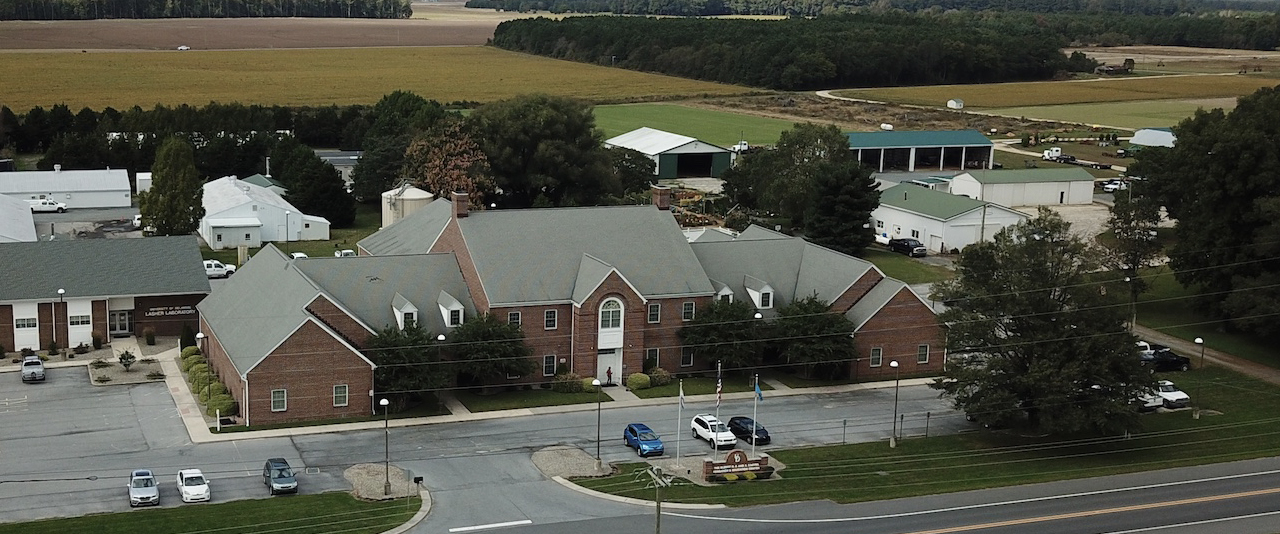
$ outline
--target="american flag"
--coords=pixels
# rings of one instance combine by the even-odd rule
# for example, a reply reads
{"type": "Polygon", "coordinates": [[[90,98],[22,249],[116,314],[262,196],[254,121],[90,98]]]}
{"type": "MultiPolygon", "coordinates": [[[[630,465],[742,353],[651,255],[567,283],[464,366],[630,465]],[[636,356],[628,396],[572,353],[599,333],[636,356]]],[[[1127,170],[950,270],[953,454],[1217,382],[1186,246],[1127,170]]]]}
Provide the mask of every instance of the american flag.
{"type": "Polygon", "coordinates": [[[717,372],[716,399],[716,407],[720,406],[721,402],[722,386],[721,371],[718,365],[717,372]]]}

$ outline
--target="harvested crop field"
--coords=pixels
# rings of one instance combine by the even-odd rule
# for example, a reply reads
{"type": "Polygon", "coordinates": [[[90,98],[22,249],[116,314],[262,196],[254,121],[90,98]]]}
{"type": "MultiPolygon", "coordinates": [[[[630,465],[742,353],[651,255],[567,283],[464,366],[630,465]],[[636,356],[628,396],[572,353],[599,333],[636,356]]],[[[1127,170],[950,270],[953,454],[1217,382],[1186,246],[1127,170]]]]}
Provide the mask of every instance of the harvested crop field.
{"type": "Polygon", "coordinates": [[[367,48],[305,50],[196,51],[67,53],[63,52],[0,52],[0,59],[9,71],[23,74],[7,79],[2,103],[18,110],[63,103],[76,110],[86,105],[93,108],[191,104],[203,104],[211,101],[271,105],[371,104],[393,90],[408,90],[440,102],[467,101],[485,102],[535,92],[612,102],[677,98],[683,96],[744,94],[751,89],[544,58],[480,46],[469,47],[367,48]]]}
{"type": "Polygon", "coordinates": [[[1248,95],[1260,88],[1280,85],[1280,80],[1263,76],[1229,74],[1225,75],[1180,75],[1093,79],[1089,80],[911,87],[847,90],[836,93],[841,96],[891,102],[942,107],[950,99],[961,98],[967,108],[981,109],[1108,102],[1226,98],[1248,95]]]}
{"type": "Polygon", "coordinates": [[[992,109],[985,111],[1002,115],[1082,123],[1132,129],[1151,127],[1171,127],[1194,114],[1196,110],[1202,108],[1207,110],[1216,108],[1233,109],[1236,103],[1236,98],[1220,99],[1140,101],[1128,102],[1076,104],[992,109]]]}

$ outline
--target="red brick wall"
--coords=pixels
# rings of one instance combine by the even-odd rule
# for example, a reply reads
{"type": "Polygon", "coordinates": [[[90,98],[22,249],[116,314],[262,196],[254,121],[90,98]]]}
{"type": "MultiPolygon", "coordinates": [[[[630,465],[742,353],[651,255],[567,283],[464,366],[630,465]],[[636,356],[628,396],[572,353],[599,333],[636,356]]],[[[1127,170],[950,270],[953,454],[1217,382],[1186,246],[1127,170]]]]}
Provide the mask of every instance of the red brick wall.
{"type": "Polygon", "coordinates": [[[207,295],[203,294],[191,294],[189,295],[159,296],[140,296],[135,298],[133,315],[135,335],[142,335],[147,326],[153,328],[156,335],[167,336],[175,336],[180,335],[184,324],[189,326],[193,329],[198,329],[199,324],[195,306],[207,295]],[[150,317],[146,316],[149,310],[168,307],[175,307],[181,309],[190,309],[192,313],[186,314],[160,315],[150,317]]]}
{"type": "Polygon", "coordinates": [[[363,326],[322,295],[318,295],[305,309],[327,325],[344,336],[358,348],[363,348],[372,334],[363,326]]]}
{"type": "Polygon", "coordinates": [[[599,308],[605,299],[618,298],[623,304],[623,340],[622,355],[623,369],[615,371],[615,381],[620,382],[626,375],[641,371],[643,364],[645,319],[646,309],[642,300],[616,272],[608,275],[602,284],[574,312],[576,316],[574,322],[577,334],[574,340],[574,371],[584,377],[596,376],[599,308]]]}
{"type": "Polygon", "coordinates": [[[91,302],[91,316],[92,328],[91,332],[99,334],[104,343],[109,342],[108,304],[108,300],[96,300],[91,302]]]}
{"type": "Polygon", "coordinates": [[[841,295],[831,302],[830,309],[842,313],[847,312],[851,307],[884,278],[875,268],[869,270],[852,285],[841,295]]]}
{"type": "MultiPolygon", "coordinates": [[[[659,366],[672,373],[676,373],[714,369],[715,362],[699,357],[695,352],[694,365],[690,367],[681,367],[682,345],[679,335],[680,329],[687,324],[682,318],[683,303],[691,301],[695,303],[695,316],[713,301],[711,296],[706,297],[667,299],[653,299],[649,302],[660,304],[660,322],[656,324],[645,323],[645,348],[659,348],[659,366]]],[[[643,319],[647,321],[647,305],[643,319]]]]}
{"type": "Polygon", "coordinates": [[[4,351],[13,352],[15,347],[14,334],[14,319],[11,305],[0,305],[0,346],[2,346],[4,351]]]}
{"type": "Polygon", "coordinates": [[[249,373],[249,426],[284,422],[351,417],[375,413],[370,392],[373,388],[373,371],[367,362],[314,322],[308,321],[249,373]],[[287,411],[271,412],[271,391],[275,389],[287,389],[287,411]],[[344,407],[333,407],[333,385],[348,384],[348,405],[344,407]]]}
{"type": "Polygon", "coordinates": [[[571,339],[573,306],[569,304],[554,305],[502,307],[489,310],[499,321],[508,322],[510,312],[519,312],[521,316],[521,329],[525,336],[525,342],[531,349],[536,365],[535,373],[513,380],[506,380],[505,383],[535,383],[548,382],[553,378],[544,376],[542,372],[543,356],[554,355],[559,359],[565,359],[564,367],[568,369],[573,360],[571,339]],[[546,310],[556,310],[557,314],[556,328],[549,330],[545,328],[545,314],[546,310]]]}
{"type": "Polygon", "coordinates": [[[204,353],[212,371],[226,387],[241,408],[239,416],[243,417],[245,404],[243,383],[238,372],[232,364],[223,348],[217,335],[201,317],[199,324],[199,332],[205,333],[204,347],[201,348],[204,353]]]}
{"type": "Polygon", "coordinates": [[[873,380],[892,379],[895,373],[888,362],[897,359],[901,376],[927,375],[942,372],[945,356],[945,336],[944,329],[928,306],[915,297],[909,288],[904,287],[878,312],[857,331],[854,337],[858,360],[854,364],[854,377],[859,380],[873,380]],[[929,362],[923,365],[917,364],[917,347],[922,344],[929,344],[929,362]],[[871,367],[869,359],[873,347],[882,347],[883,361],[879,367],[871,367]]]}
{"type": "Polygon", "coordinates": [[[480,278],[461,233],[457,220],[451,220],[446,226],[443,232],[429,252],[453,252],[457,259],[464,280],[467,285],[474,303],[479,313],[484,313],[489,310],[490,305],[487,296],[483,292],[480,278]]]}

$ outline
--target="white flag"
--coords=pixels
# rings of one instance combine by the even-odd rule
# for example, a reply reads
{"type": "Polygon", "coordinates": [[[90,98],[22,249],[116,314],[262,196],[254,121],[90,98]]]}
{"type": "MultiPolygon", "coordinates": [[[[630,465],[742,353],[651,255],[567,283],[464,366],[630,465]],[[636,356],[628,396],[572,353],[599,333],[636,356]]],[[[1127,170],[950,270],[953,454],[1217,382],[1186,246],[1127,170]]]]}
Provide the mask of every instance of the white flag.
{"type": "Polygon", "coordinates": [[[682,380],[679,385],[679,404],[680,408],[685,408],[685,394],[684,396],[682,380]]]}

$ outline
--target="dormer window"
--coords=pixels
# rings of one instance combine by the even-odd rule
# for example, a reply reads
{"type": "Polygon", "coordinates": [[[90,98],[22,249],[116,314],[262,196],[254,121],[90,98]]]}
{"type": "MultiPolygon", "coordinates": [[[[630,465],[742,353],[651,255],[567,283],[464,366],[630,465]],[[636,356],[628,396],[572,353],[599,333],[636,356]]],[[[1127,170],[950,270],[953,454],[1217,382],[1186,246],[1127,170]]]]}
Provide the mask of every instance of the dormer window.
{"type": "Polygon", "coordinates": [[[411,326],[416,323],[416,312],[409,311],[411,312],[403,312],[401,320],[402,329],[407,328],[411,326]]]}
{"type": "Polygon", "coordinates": [[[397,326],[401,331],[418,322],[418,308],[399,293],[396,293],[393,298],[392,305],[393,316],[396,318],[397,326]]]}
{"type": "Polygon", "coordinates": [[[437,301],[442,319],[447,327],[453,327],[460,326],[464,321],[464,307],[458,300],[446,292],[442,291],[437,301]]]}
{"type": "Polygon", "coordinates": [[[772,292],[763,292],[760,297],[760,308],[767,309],[772,307],[772,292]]]}
{"type": "Polygon", "coordinates": [[[716,299],[720,301],[726,303],[732,303],[734,300],[733,290],[726,286],[717,291],[716,299]]]}
{"type": "Polygon", "coordinates": [[[761,280],[751,276],[746,276],[744,280],[744,285],[753,303],[757,309],[771,309],[774,305],[774,289],[767,283],[761,280]]]}

